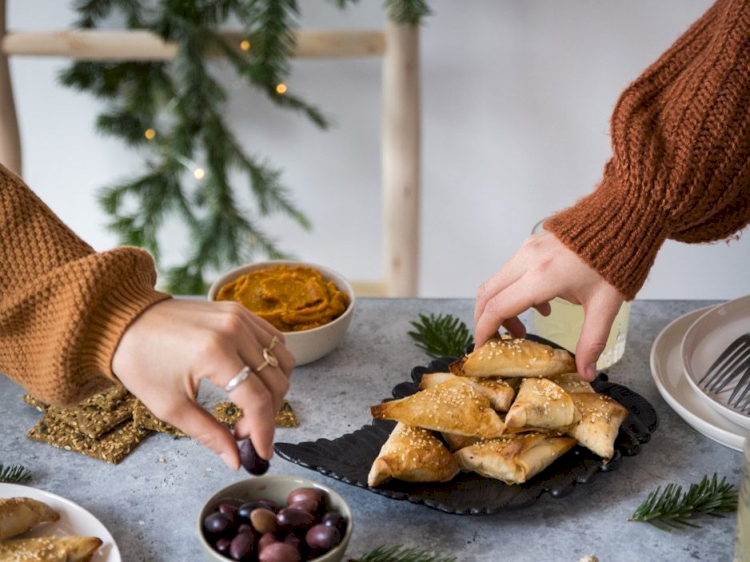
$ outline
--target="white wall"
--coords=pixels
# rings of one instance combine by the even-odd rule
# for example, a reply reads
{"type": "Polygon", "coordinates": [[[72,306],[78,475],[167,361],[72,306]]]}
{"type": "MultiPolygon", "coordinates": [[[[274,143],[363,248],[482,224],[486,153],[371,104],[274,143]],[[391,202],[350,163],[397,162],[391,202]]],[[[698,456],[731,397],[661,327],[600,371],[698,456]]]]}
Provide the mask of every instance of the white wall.
{"type": "MultiPolygon", "coordinates": [[[[538,219],[573,202],[594,188],[609,154],[608,121],[617,95],[712,3],[708,0],[630,0],[626,2],[583,0],[475,0],[471,2],[431,0],[434,12],[422,30],[423,140],[422,251],[420,293],[424,297],[473,297],[477,286],[510,257],[538,219]]],[[[266,229],[289,251],[304,259],[330,266],[356,281],[377,281],[381,278],[380,155],[380,61],[376,58],[341,61],[295,61],[289,87],[323,109],[337,125],[325,133],[297,115],[281,111],[239,84],[226,69],[217,68],[232,96],[227,118],[250,153],[263,156],[281,170],[296,202],[314,222],[313,233],[304,232],[283,216],[266,221],[266,229]]],[[[106,218],[95,202],[96,189],[137,173],[142,160],[114,139],[97,136],[92,125],[101,106],[89,96],[57,85],[56,76],[69,62],[64,60],[17,57],[10,62],[23,141],[25,179],[60,216],[97,249],[107,249],[118,242],[104,227],[106,218]]],[[[740,242],[693,246],[666,244],[640,298],[732,298],[750,293],[750,241],[746,235],[740,242]]],[[[325,0],[303,0],[301,26],[309,28],[341,27],[378,28],[383,20],[382,2],[367,1],[341,12],[325,0]]],[[[71,25],[75,17],[70,3],[57,0],[8,0],[8,19],[10,30],[55,29],[71,25]]],[[[170,260],[178,259],[182,239],[177,228],[166,251],[170,260]]]]}

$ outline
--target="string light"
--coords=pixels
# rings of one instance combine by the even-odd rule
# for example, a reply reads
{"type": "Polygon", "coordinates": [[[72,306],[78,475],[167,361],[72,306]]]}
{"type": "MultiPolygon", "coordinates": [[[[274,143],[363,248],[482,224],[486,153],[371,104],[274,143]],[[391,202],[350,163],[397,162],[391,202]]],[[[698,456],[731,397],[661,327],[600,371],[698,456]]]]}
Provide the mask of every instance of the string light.
{"type": "Polygon", "coordinates": [[[251,45],[250,41],[246,40],[242,40],[240,43],[240,46],[241,50],[246,51],[250,50],[251,45]]]}
{"type": "Polygon", "coordinates": [[[152,140],[154,139],[156,135],[156,131],[152,128],[148,128],[144,133],[144,137],[148,140],[152,140]]]}
{"type": "Polygon", "coordinates": [[[279,83],[276,87],[275,89],[277,94],[278,94],[282,95],[286,93],[288,89],[286,85],[283,83],[279,83]]]}
{"type": "Polygon", "coordinates": [[[194,170],[193,174],[196,179],[203,179],[205,176],[205,171],[203,168],[199,167],[194,170]]]}

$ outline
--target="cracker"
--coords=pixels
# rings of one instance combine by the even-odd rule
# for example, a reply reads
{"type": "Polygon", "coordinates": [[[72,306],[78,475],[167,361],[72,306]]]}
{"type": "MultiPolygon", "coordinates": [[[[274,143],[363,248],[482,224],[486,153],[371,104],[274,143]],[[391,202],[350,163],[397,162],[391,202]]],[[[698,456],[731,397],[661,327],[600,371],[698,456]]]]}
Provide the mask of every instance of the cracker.
{"type": "Polygon", "coordinates": [[[29,395],[24,395],[23,400],[45,414],[49,418],[53,418],[63,422],[87,436],[95,439],[132,418],[135,397],[127,392],[123,387],[116,385],[111,389],[97,394],[83,401],[77,406],[66,408],[62,408],[46,404],[29,395]]]}
{"type": "MultiPolygon", "coordinates": [[[[241,409],[231,402],[222,402],[214,406],[214,417],[232,429],[242,416],[241,409]]],[[[275,423],[276,427],[289,428],[299,427],[299,422],[289,402],[285,399],[283,404],[276,416],[275,423]]]]}
{"type": "Polygon", "coordinates": [[[27,434],[28,438],[55,446],[62,449],[76,452],[117,465],[138,444],[152,432],[137,426],[130,419],[97,439],[93,439],[83,434],[63,421],[44,415],[27,434]]]}
{"type": "Polygon", "coordinates": [[[186,437],[186,434],[177,428],[161,420],[154,415],[140,400],[136,400],[133,409],[133,421],[135,425],[141,428],[157,432],[169,434],[178,437],[186,437]]]}
{"type": "Polygon", "coordinates": [[[215,418],[226,425],[232,429],[242,416],[242,412],[241,409],[231,402],[220,402],[214,406],[213,413],[215,418]]]}

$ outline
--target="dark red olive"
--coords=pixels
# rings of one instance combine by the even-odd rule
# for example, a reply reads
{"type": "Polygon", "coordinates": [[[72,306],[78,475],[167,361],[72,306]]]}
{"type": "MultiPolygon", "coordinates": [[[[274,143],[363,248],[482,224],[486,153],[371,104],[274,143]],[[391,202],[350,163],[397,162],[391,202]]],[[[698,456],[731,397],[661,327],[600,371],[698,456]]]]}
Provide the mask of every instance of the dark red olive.
{"type": "Polygon", "coordinates": [[[239,532],[232,540],[229,549],[229,553],[232,558],[236,560],[243,560],[250,556],[253,552],[255,545],[255,535],[251,532],[239,532]]]}
{"type": "Polygon", "coordinates": [[[212,536],[222,536],[227,534],[228,532],[233,531],[235,527],[233,523],[227,516],[217,510],[206,517],[203,522],[203,527],[206,533],[212,536]]]}
{"type": "Polygon", "coordinates": [[[317,524],[310,528],[305,535],[305,540],[309,547],[315,551],[319,551],[323,552],[329,550],[338,544],[341,540],[339,531],[335,527],[323,524],[317,524]]]}
{"type": "Polygon", "coordinates": [[[310,512],[290,507],[286,507],[279,511],[276,517],[277,524],[282,528],[288,530],[298,530],[305,531],[315,524],[317,518],[312,514],[310,512]]]}
{"type": "Polygon", "coordinates": [[[329,511],[323,515],[322,519],[322,523],[326,525],[334,527],[342,533],[346,525],[346,520],[340,512],[336,511],[329,511]]]}
{"type": "Polygon", "coordinates": [[[261,475],[267,472],[270,464],[268,460],[264,459],[258,455],[256,450],[250,438],[239,441],[239,448],[241,463],[246,471],[254,475],[261,475]]]}
{"type": "Polygon", "coordinates": [[[283,542],[274,542],[264,547],[259,554],[259,562],[301,562],[301,553],[293,546],[283,542]]]}

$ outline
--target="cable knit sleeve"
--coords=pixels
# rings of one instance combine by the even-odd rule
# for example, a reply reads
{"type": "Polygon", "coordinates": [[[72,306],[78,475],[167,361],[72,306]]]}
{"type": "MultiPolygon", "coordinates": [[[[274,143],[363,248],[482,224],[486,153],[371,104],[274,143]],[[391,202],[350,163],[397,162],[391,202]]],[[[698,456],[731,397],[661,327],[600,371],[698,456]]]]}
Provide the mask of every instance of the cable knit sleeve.
{"type": "Polygon", "coordinates": [[[629,299],[633,299],[644,283],[665,239],[694,243],[720,240],[734,235],[750,222],[750,2],[746,0],[719,0],[674,43],[666,52],[623,92],[615,107],[611,122],[613,156],[605,167],[601,182],[593,193],[546,221],[544,225],[629,299]]]}
{"type": "Polygon", "coordinates": [[[70,230],[17,176],[0,165],[0,371],[8,375],[39,399],[58,405],[71,405],[116,381],[111,369],[111,358],[125,329],[147,307],[171,296],[155,290],[156,275],[153,260],[145,250],[124,246],[107,252],[97,253],[70,230]]]}

